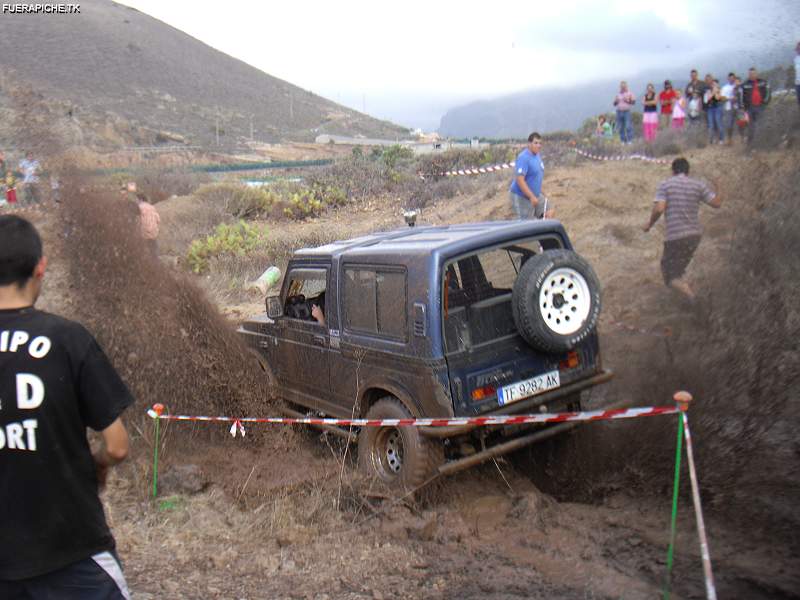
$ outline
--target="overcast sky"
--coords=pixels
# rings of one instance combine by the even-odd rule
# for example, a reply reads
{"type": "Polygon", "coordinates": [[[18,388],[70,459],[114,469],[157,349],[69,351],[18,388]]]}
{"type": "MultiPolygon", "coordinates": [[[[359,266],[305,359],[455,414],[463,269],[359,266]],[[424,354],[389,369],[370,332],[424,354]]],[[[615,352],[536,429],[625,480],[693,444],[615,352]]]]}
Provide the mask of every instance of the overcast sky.
{"type": "Polygon", "coordinates": [[[582,81],[633,76],[640,71],[684,63],[715,52],[742,53],[764,43],[786,43],[786,64],[790,63],[794,45],[800,38],[800,0],[569,0],[485,2],[442,0],[407,0],[393,3],[351,0],[272,3],[235,0],[208,2],[201,0],[125,0],[121,3],[131,6],[269,74],[356,109],[406,125],[436,129],[439,117],[449,108],[468,101],[490,98],[537,87],[567,86],[582,81]]]}

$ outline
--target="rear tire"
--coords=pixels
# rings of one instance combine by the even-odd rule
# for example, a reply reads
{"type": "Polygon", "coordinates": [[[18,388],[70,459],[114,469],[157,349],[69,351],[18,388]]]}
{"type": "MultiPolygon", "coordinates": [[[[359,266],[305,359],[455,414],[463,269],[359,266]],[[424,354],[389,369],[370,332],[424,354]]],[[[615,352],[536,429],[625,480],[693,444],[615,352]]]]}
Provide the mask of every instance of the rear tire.
{"type": "Polygon", "coordinates": [[[534,348],[551,353],[557,353],[571,350],[594,331],[598,322],[601,305],[599,281],[590,264],[572,250],[551,250],[532,256],[521,268],[513,287],[512,298],[512,310],[514,321],[521,336],[534,348]]]}
{"type": "MultiPolygon", "coordinates": [[[[367,477],[379,480],[390,487],[405,491],[412,491],[431,479],[439,465],[444,461],[443,446],[440,441],[424,437],[417,427],[406,426],[404,427],[362,427],[358,439],[358,460],[359,468],[367,477]]],[[[394,396],[387,396],[378,400],[367,412],[366,419],[408,419],[413,417],[406,407],[394,396]]]]}

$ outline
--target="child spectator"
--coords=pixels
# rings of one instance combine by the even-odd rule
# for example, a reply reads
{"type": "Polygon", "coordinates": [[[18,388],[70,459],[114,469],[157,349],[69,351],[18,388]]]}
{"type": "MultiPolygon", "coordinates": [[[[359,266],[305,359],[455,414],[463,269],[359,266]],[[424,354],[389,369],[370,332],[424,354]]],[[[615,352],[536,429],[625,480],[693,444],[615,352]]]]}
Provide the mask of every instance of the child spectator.
{"type": "Polygon", "coordinates": [[[694,92],[691,98],[689,99],[687,112],[689,117],[689,124],[693,127],[699,123],[701,114],[702,105],[699,92],[694,92]]]}
{"type": "Polygon", "coordinates": [[[681,90],[676,90],[676,95],[673,102],[672,112],[671,127],[674,130],[683,130],[685,122],[686,112],[686,100],[682,96],[681,90]]]}
{"type": "Polygon", "coordinates": [[[14,204],[17,202],[16,185],[16,181],[12,171],[8,170],[6,173],[5,181],[6,189],[6,201],[10,204],[14,204]]]}
{"type": "Polygon", "coordinates": [[[613,131],[610,123],[606,119],[605,115],[600,115],[597,122],[596,133],[595,131],[596,136],[606,139],[611,139],[613,135],[613,131]]]}

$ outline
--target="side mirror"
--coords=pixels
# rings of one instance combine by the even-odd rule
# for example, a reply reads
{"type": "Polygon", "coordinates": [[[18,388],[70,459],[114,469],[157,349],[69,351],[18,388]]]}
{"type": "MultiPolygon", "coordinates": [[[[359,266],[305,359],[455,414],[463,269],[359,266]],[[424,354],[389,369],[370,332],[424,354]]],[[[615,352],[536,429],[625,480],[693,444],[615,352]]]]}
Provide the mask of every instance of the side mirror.
{"type": "Polygon", "coordinates": [[[274,319],[283,316],[283,307],[279,296],[275,295],[273,296],[268,296],[266,299],[266,308],[268,317],[274,319]]]}

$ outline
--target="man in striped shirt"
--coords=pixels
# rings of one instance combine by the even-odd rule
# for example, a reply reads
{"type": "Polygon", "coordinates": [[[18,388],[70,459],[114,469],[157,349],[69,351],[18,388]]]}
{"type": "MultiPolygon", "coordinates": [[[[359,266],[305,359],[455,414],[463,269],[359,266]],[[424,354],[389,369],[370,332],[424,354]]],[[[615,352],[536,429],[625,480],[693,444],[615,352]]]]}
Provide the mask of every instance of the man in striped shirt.
{"type": "Polygon", "coordinates": [[[700,242],[702,231],[698,216],[700,203],[704,203],[714,208],[720,208],[723,199],[704,182],[689,177],[689,162],[684,158],[676,158],[671,165],[673,176],[663,181],[658,188],[649,221],[642,229],[647,233],[664,213],[666,224],[666,234],[661,264],[661,268],[665,284],[683,295],[691,301],[695,300],[695,294],[686,281],[682,278],[700,242]]]}

